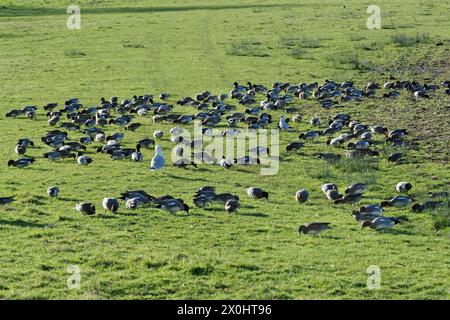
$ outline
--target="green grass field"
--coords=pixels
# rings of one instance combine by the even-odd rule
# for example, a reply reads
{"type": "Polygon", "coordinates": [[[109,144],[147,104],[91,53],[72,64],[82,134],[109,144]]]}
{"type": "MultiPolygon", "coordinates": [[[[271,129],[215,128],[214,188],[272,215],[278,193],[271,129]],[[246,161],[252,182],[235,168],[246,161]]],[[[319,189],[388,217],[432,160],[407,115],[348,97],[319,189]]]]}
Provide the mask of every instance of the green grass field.
{"type": "MultiPolygon", "coordinates": [[[[81,8],[81,30],[66,29],[68,1],[47,1],[1,0],[0,5],[0,152],[0,196],[16,195],[17,202],[0,208],[0,299],[446,299],[450,298],[450,228],[448,207],[436,213],[416,213],[388,208],[386,215],[407,216],[409,220],[383,233],[361,229],[351,215],[352,205],[333,206],[320,191],[320,184],[334,181],[341,188],[353,182],[367,182],[370,186],[361,204],[378,202],[396,195],[395,183],[407,180],[414,185],[411,195],[419,201],[428,200],[428,192],[450,190],[449,141],[450,100],[441,92],[429,100],[412,101],[404,93],[396,100],[371,99],[343,104],[338,108],[324,110],[316,100],[294,100],[305,120],[293,124],[295,132],[281,132],[279,174],[261,177],[258,167],[235,167],[226,172],[219,166],[199,165],[199,169],[178,169],[169,166],[155,173],[148,170],[153,150],[144,150],[145,162],[113,161],[87,147],[95,162],[85,168],[68,159],[55,163],[39,157],[50,149],[39,140],[50,128],[42,106],[53,101],[62,104],[67,98],[78,97],[85,106],[96,106],[101,97],[170,93],[170,102],[208,89],[214,93],[229,92],[234,81],[262,83],[269,87],[274,81],[308,82],[332,79],[338,82],[351,80],[363,87],[370,79],[382,83],[391,77],[437,83],[450,79],[450,3],[443,1],[377,1],[382,11],[382,30],[367,30],[367,7],[373,3],[365,1],[224,1],[148,1],[76,1],[81,8]],[[296,153],[288,154],[283,150],[288,142],[297,140],[299,133],[311,129],[309,119],[315,114],[326,120],[345,111],[364,123],[409,129],[414,147],[407,149],[407,163],[394,166],[381,157],[361,162],[344,160],[334,165],[316,159],[314,153],[330,151],[323,137],[296,153]],[[173,215],[150,207],[127,212],[123,204],[118,214],[102,213],[101,200],[129,189],[143,189],[153,195],[171,194],[190,203],[195,190],[204,185],[214,185],[219,192],[233,192],[241,197],[240,213],[230,215],[217,203],[206,210],[193,208],[190,213],[173,215]],[[17,138],[27,137],[39,143],[26,154],[39,158],[30,168],[20,169],[6,166],[8,159],[17,159],[14,149],[17,138]],[[297,225],[315,220],[332,222],[333,228],[319,237],[297,236],[297,225]],[[40,105],[36,120],[5,118],[6,111],[28,105],[40,105]],[[381,289],[366,289],[366,269],[373,264],[381,268],[381,289]],[[72,208],[79,201],[95,202],[99,211],[96,216],[82,216],[72,208]],[[254,185],[270,191],[270,202],[249,199],[244,189],[254,185]],[[80,289],[67,289],[68,266],[77,265],[81,271],[80,289]],[[293,197],[300,187],[310,191],[310,201],[300,206],[293,197]],[[57,184],[62,191],[59,199],[46,197],[46,189],[57,184]]],[[[172,144],[167,135],[173,123],[153,124],[150,117],[136,119],[146,125],[125,136],[124,143],[128,146],[162,128],[166,133],[161,143],[168,158],[172,144]]],[[[104,127],[108,133],[122,131],[118,126],[104,127]]],[[[69,137],[76,141],[82,133],[70,133],[69,137]]],[[[376,149],[384,150],[378,136],[376,149]]],[[[272,112],[274,120],[284,113],[272,112]]]]}

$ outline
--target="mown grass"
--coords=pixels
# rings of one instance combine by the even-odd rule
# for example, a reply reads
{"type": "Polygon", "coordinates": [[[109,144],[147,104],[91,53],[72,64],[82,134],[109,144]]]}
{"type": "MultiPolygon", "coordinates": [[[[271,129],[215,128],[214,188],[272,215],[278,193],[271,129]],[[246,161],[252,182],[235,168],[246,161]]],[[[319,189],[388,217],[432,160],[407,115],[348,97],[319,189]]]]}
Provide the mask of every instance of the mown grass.
{"type": "MultiPolygon", "coordinates": [[[[408,221],[385,233],[361,230],[350,214],[354,207],[332,205],[319,189],[323,182],[336,182],[341,190],[352,182],[369,182],[370,186],[361,204],[374,203],[394,196],[396,182],[410,180],[414,187],[410,194],[420,201],[426,201],[428,192],[449,190],[448,146],[448,100],[442,96],[415,102],[405,95],[391,101],[377,99],[343,104],[327,111],[312,100],[298,102],[304,121],[292,124],[296,131],[282,133],[280,144],[282,162],[277,176],[260,177],[258,168],[234,168],[226,172],[217,167],[200,165],[198,170],[168,168],[152,174],[148,169],[153,150],[144,150],[145,162],[112,161],[89,148],[89,154],[95,159],[91,167],[80,167],[69,159],[54,164],[40,157],[48,148],[39,143],[26,154],[39,157],[34,165],[24,170],[6,167],[7,160],[17,157],[13,151],[17,138],[27,136],[37,141],[48,129],[44,111],[39,109],[36,120],[4,118],[6,111],[32,104],[40,106],[50,102],[63,103],[68,97],[78,97],[85,106],[96,105],[101,97],[116,95],[121,99],[136,94],[170,92],[172,105],[180,97],[206,90],[216,93],[229,92],[234,81],[270,84],[275,81],[308,82],[332,79],[339,82],[351,80],[362,86],[369,80],[383,82],[390,77],[438,82],[448,78],[449,4],[442,1],[424,1],[380,2],[380,6],[397,29],[365,30],[366,9],[360,3],[331,1],[319,6],[313,1],[255,2],[215,0],[202,5],[189,1],[140,1],[93,3],[87,0],[78,1],[82,14],[82,30],[66,30],[65,1],[17,1],[14,6],[3,4],[0,13],[1,36],[0,71],[2,86],[0,93],[0,196],[16,195],[17,203],[0,208],[0,298],[11,299],[49,298],[104,299],[220,299],[448,299],[450,264],[445,255],[450,245],[449,229],[444,211],[414,214],[407,210],[388,209],[385,215],[408,216],[408,221]],[[389,164],[384,156],[365,162],[343,160],[328,164],[314,156],[319,152],[330,152],[323,137],[296,153],[284,153],[284,145],[297,139],[299,133],[312,129],[307,120],[316,114],[324,121],[343,111],[368,124],[382,124],[391,128],[406,127],[418,146],[407,151],[408,161],[400,165],[389,164]],[[171,215],[145,206],[131,213],[122,207],[116,216],[101,211],[94,217],[81,216],[72,208],[77,201],[93,201],[100,209],[102,197],[115,196],[127,189],[143,189],[154,195],[172,194],[189,202],[197,187],[213,184],[221,192],[234,192],[242,198],[242,207],[237,215],[229,215],[217,204],[206,210],[192,209],[190,215],[171,215]],[[330,221],[334,228],[319,238],[297,237],[297,225],[314,220],[330,221]],[[411,48],[392,43],[400,25],[404,34],[427,33],[430,39],[411,48]],[[379,265],[382,272],[381,290],[368,290],[366,269],[369,265],[379,265]],[[257,185],[270,191],[270,203],[248,200],[244,188],[257,185]],[[320,47],[281,46],[281,38],[319,39],[320,47]],[[68,268],[71,264],[81,268],[81,288],[67,289],[68,268]],[[300,187],[310,191],[310,202],[298,206],[293,197],[300,187]],[[45,193],[49,185],[58,185],[62,191],[60,199],[49,199],[45,193]],[[64,54],[75,49],[87,55],[81,57],[64,54]],[[443,46],[435,47],[436,38],[443,41],[443,46]],[[365,60],[378,67],[365,67],[365,60]],[[372,43],[383,44],[367,50],[372,43]]],[[[138,139],[151,136],[154,130],[161,129],[167,134],[161,141],[166,157],[172,145],[168,139],[169,124],[153,124],[148,117],[135,119],[145,125],[133,133],[128,131],[122,144],[132,148],[138,139]]],[[[105,127],[108,133],[122,131],[118,126],[105,127]]],[[[82,134],[70,132],[70,139],[77,140],[82,134]]],[[[382,151],[381,137],[377,137],[376,149],[382,151]]],[[[175,112],[195,112],[175,106],[175,112]]],[[[284,113],[272,112],[275,119],[284,113]]]]}

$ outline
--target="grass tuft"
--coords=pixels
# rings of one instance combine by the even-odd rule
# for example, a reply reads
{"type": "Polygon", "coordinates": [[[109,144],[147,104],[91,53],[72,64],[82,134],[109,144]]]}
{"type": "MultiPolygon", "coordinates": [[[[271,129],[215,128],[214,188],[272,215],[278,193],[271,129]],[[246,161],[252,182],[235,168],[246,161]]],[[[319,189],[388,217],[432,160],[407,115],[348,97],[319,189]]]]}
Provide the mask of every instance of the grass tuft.
{"type": "Polygon", "coordinates": [[[267,57],[269,56],[264,47],[263,49],[261,46],[261,42],[260,42],[256,40],[248,40],[244,41],[241,41],[236,43],[232,43],[228,49],[226,53],[229,55],[240,56],[267,57]]]}
{"type": "Polygon", "coordinates": [[[417,44],[425,44],[430,42],[431,40],[429,34],[425,33],[418,33],[414,35],[408,35],[401,33],[397,34],[396,34],[391,37],[391,41],[396,45],[400,47],[408,47],[413,46],[417,44]]]}

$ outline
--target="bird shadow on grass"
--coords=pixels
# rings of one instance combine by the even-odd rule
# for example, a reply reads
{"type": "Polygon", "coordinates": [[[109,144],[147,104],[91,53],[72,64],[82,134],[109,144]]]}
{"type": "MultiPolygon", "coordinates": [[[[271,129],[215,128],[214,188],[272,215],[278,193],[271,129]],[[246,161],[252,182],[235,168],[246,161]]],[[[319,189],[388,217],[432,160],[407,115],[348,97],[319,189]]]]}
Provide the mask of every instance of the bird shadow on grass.
{"type": "Polygon", "coordinates": [[[180,218],[199,217],[205,217],[205,215],[201,214],[194,213],[190,213],[188,214],[172,214],[171,217],[180,218]]]}
{"type": "Polygon", "coordinates": [[[136,217],[140,215],[136,213],[128,213],[120,212],[116,212],[116,214],[114,215],[121,216],[136,217]]]}
{"type": "Polygon", "coordinates": [[[57,199],[59,199],[59,200],[67,202],[77,202],[81,200],[76,198],[71,198],[61,197],[57,199]]]}
{"type": "Polygon", "coordinates": [[[6,225],[18,227],[29,228],[44,228],[45,226],[44,224],[34,223],[21,220],[8,220],[0,219],[0,225],[6,225]]]}
{"type": "Polygon", "coordinates": [[[176,176],[172,174],[167,174],[167,177],[175,179],[177,179],[189,181],[199,181],[206,182],[210,181],[208,179],[196,178],[191,178],[180,176],[176,176]]]}
{"type": "Polygon", "coordinates": [[[248,216],[260,218],[265,218],[270,217],[270,215],[262,213],[241,213],[238,215],[244,216],[248,216]]]}
{"type": "Polygon", "coordinates": [[[222,207],[223,208],[213,207],[215,208],[210,207],[208,208],[203,209],[206,211],[204,212],[224,212],[224,208],[222,207]]]}
{"type": "Polygon", "coordinates": [[[114,215],[100,214],[94,216],[95,218],[106,219],[117,219],[118,217],[114,215]]]}
{"type": "Polygon", "coordinates": [[[415,234],[411,232],[406,230],[400,229],[387,229],[380,231],[380,233],[385,234],[402,235],[413,235],[415,234]]]}

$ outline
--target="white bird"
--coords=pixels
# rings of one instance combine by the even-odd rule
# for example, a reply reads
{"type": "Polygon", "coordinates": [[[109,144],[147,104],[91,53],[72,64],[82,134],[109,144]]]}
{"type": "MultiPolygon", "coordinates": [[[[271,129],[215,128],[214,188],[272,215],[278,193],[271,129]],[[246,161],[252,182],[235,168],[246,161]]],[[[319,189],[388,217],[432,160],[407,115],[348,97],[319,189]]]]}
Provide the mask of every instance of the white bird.
{"type": "Polygon", "coordinates": [[[152,159],[150,169],[153,171],[161,169],[164,166],[165,162],[163,155],[161,146],[160,145],[156,145],[155,147],[155,151],[156,153],[152,159]]]}
{"type": "Polygon", "coordinates": [[[287,130],[291,129],[291,128],[286,121],[284,117],[285,116],[281,116],[279,122],[279,128],[283,130],[287,130]]]}
{"type": "Polygon", "coordinates": [[[225,169],[229,169],[232,165],[233,161],[229,159],[226,159],[224,156],[220,161],[219,163],[221,167],[225,169]]]}

